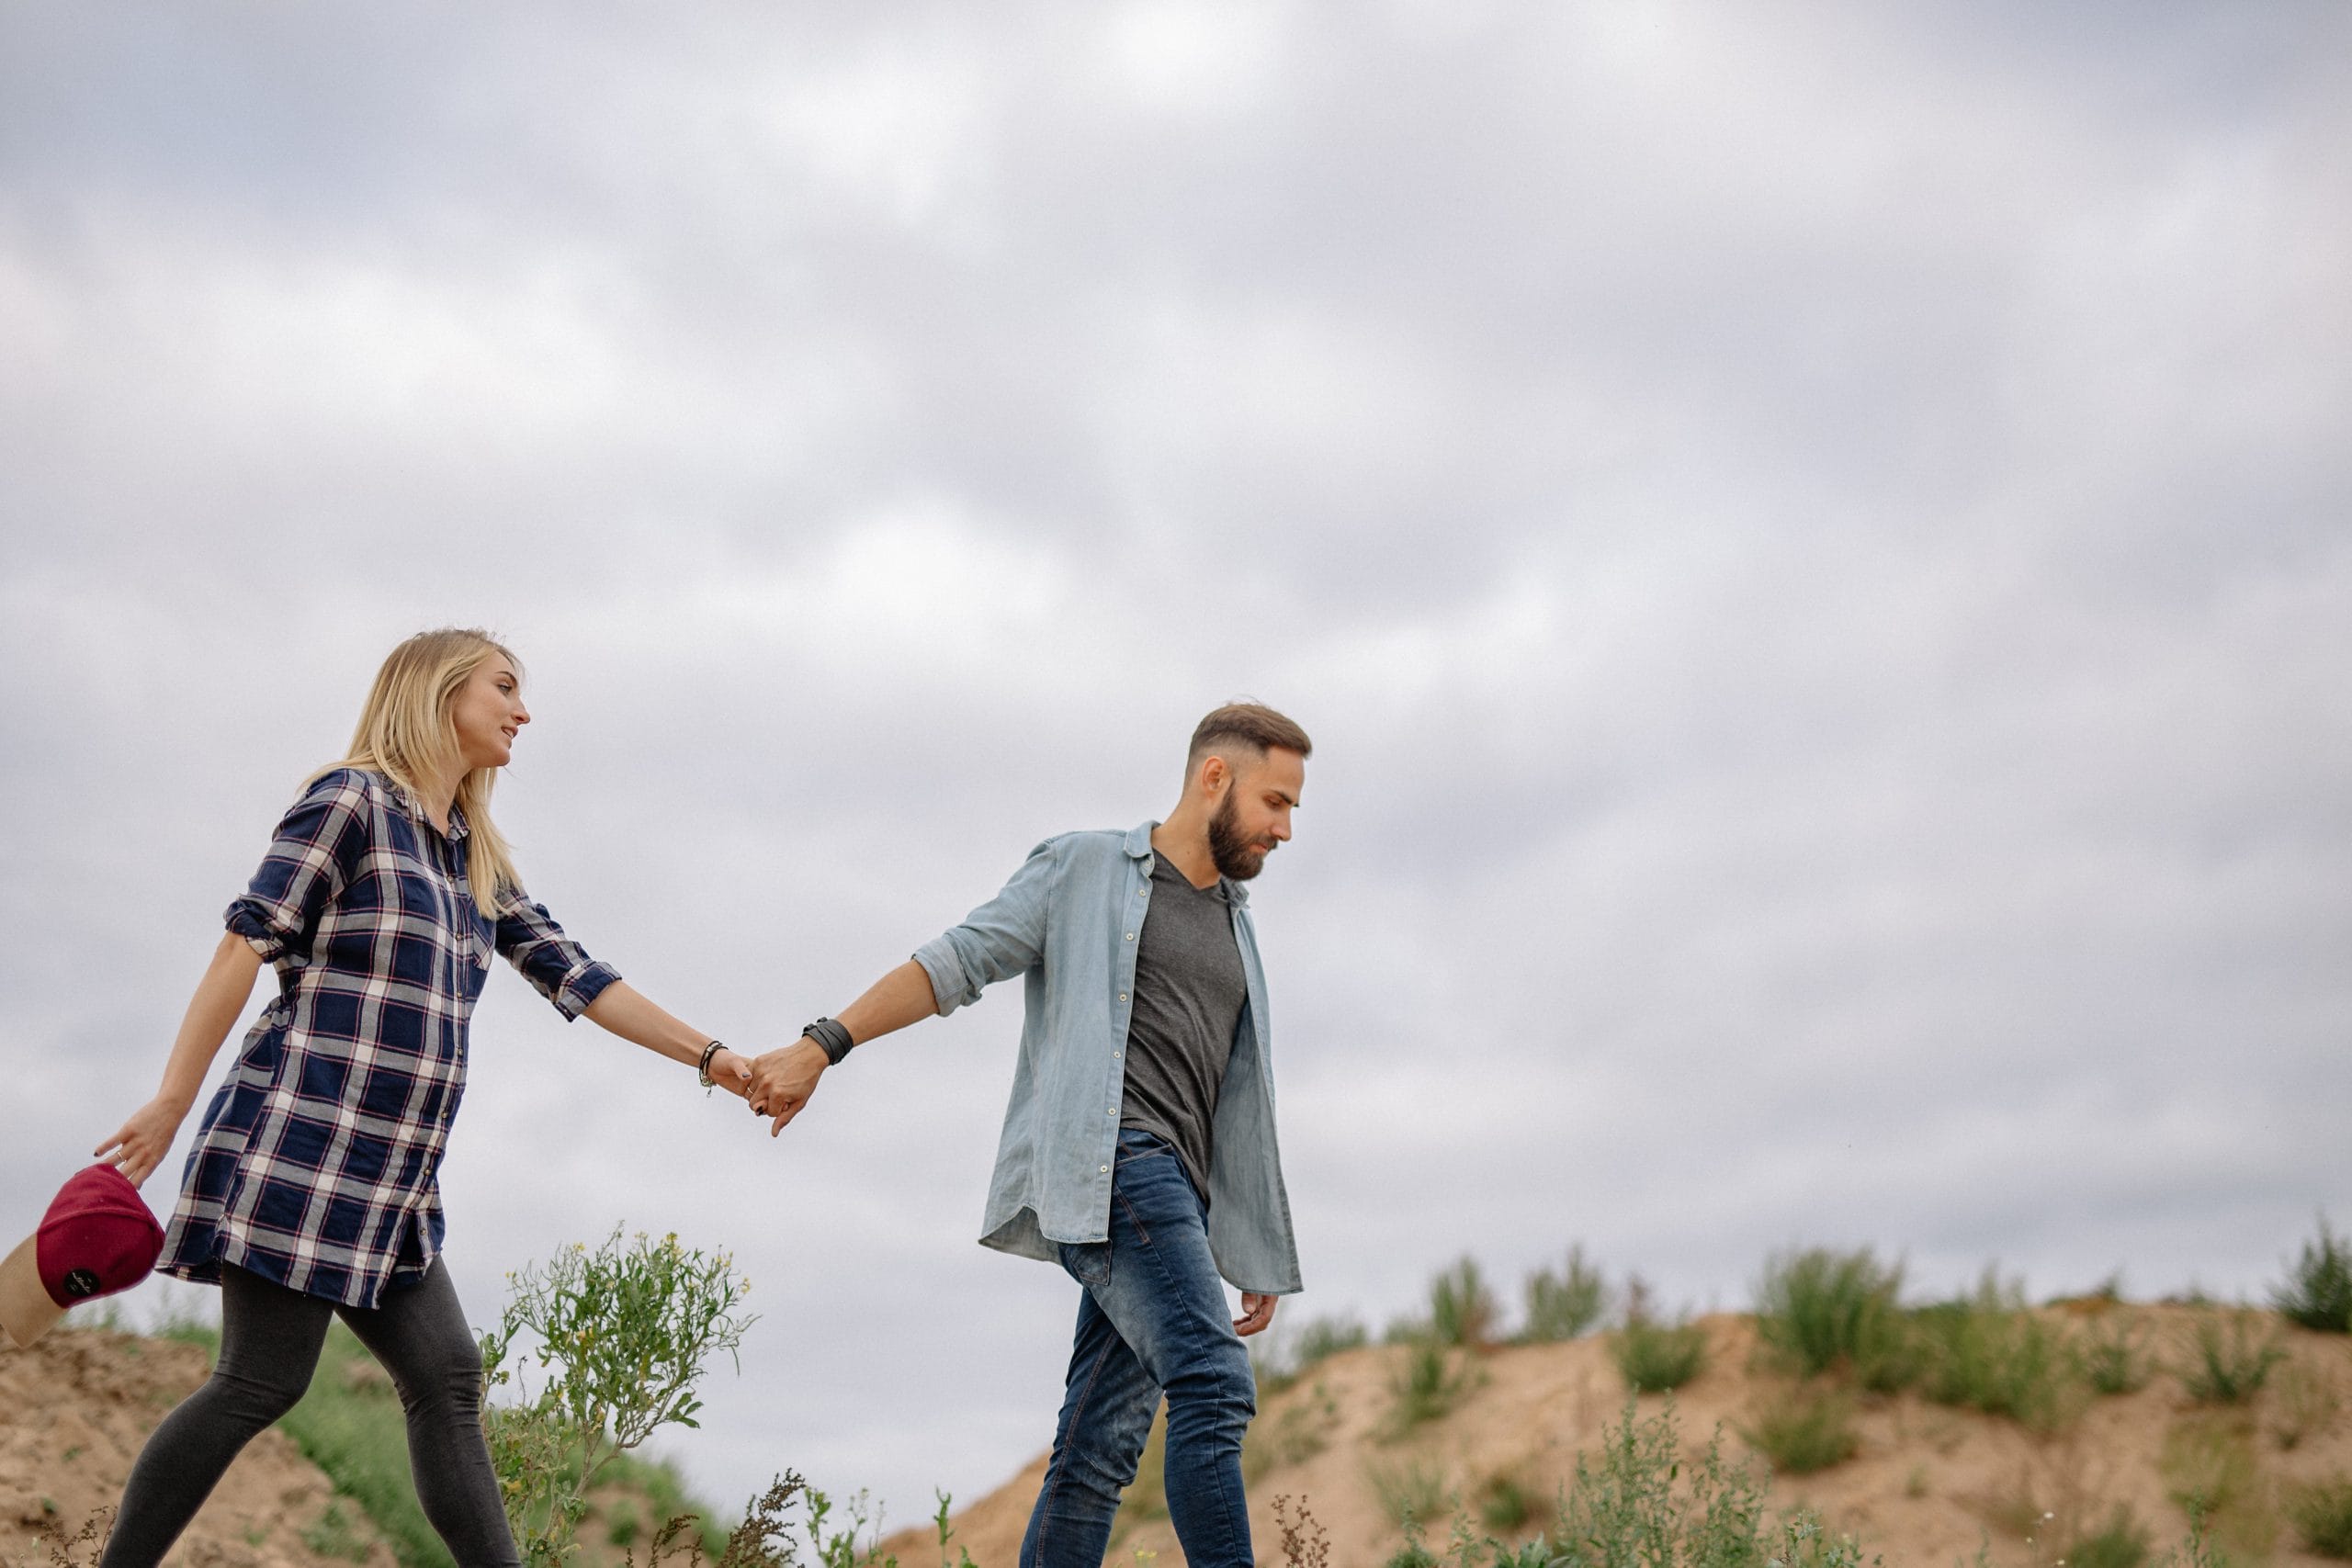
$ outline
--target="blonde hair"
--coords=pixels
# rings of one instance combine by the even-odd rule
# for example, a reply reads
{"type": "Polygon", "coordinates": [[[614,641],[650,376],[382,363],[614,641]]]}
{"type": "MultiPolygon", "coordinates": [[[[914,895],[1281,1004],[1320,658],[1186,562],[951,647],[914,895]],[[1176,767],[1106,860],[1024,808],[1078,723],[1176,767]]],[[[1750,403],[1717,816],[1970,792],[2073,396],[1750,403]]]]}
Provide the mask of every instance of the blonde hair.
{"type": "MultiPolygon", "coordinates": [[[[511,651],[481,629],[445,627],[416,634],[397,646],[385,660],[372,683],[346,756],[330,766],[375,770],[421,797],[426,782],[458,765],[460,754],[452,710],[456,696],[481,665],[492,656],[503,656],[521,676],[521,662],[511,651]]],[[[469,825],[467,872],[476,904],[484,914],[495,915],[502,892],[521,886],[507,843],[492,823],[489,807],[496,769],[484,767],[468,771],[458,781],[455,801],[469,825]]]]}

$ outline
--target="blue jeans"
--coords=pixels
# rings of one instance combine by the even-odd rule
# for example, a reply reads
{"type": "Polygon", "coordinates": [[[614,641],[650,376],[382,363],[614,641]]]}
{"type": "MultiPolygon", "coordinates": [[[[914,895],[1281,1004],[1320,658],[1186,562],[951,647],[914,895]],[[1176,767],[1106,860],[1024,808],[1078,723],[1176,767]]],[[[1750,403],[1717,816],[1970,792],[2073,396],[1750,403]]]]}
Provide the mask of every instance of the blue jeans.
{"type": "Polygon", "coordinates": [[[1164,1488],[1170,1518],[1190,1568],[1249,1568],[1254,1560],[1240,1463],[1241,1443],[1255,1409],[1255,1381],[1247,1351],[1234,1331],[1225,1292],[1207,1244],[1204,1203],[1170,1145],[1153,1134],[1126,1129],[1119,1133],[1107,1242],[1060,1246],[1062,1265],[1084,1286],[1067,1385],[1049,1464],[1021,1549],[1020,1568],[1102,1568],[1122,1490],[1133,1480],[1162,1393],[1168,1402],[1164,1488]]]}

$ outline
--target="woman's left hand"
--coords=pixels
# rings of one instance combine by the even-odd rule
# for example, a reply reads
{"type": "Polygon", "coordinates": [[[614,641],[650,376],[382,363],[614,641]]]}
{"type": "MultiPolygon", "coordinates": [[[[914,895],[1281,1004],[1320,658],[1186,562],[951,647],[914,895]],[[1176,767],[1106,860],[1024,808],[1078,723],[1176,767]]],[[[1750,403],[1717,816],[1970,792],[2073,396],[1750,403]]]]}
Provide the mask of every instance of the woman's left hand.
{"type": "Polygon", "coordinates": [[[713,1085],[741,1098],[747,1096],[752,1074],[750,1062],[733,1050],[723,1048],[714,1055],[707,1072],[713,1085]]]}

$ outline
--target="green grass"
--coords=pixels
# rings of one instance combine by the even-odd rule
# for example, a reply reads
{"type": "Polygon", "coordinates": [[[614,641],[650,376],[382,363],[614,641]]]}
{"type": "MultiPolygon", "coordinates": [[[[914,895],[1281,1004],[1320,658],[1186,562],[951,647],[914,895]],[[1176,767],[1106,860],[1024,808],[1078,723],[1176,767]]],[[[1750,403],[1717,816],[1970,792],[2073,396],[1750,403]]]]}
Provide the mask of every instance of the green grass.
{"type": "Polygon", "coordinates": [[[1429,1292],[1430,1334],[1442,1345],[1476,1349],[1492,1340],[1499,1315],[1496,1299],[1476,1260],[1466,1256],[1431,1280],[1429,1292]]]}
{"type": "Polygon", "coordinates": [[[1547,1268],[1528,1276],[1524,1287],[1525,1319],[1518,1338],[1528,1343],[1557,1342],[1579,1337],[1598,1325],[1609,1311],[1610,1294],[1602,1271],[1588,1261],[1580,1245],[1570,1248],[1563,1271],[1556,1274],[1547,1268]]]}
{"type": "Polygon", "coordinates": [[[2282,1366],[2271,1386],[2273,1393],[2270,1429],[2275,1441],[2281,1450],[2292,1450],[2310,1438],[2332,1431],[2341,1414],[2341,1393],[2334,1373],[2325,1367],[2310,1365],[2290,1359],[2282,1366]]]}
{"type": "Polygon", "coordinates": [[[1368,1462],[1363,1472],[1385,1519],[1394,1527],[1411,1536],[1445,1517],[1449,1498],[1443,1469],[1418,1456],[1392,1463],[1368,1462]]]}
{"type": "Polygon", "coordinates": [[[1756,1412],[1753,1426],[1741,1428],[1741,1436],[1768,1459],[1776,1473],[1799,1475],[1817,1472],[1842,1462],[1856,1453],[1860,1440],[1851,1424],[1852,1408],[1848,1397],[1839,1391],[1801,1387],[1782,1391],[1763,1402],[1756,1412]]]}
{"type": "Polygon", "coordinates": [[[2152,1366],[2144,1346],[2144,1337],[2137,1325],[2120,1312],[2108,1312],[2083,1333],[2075,1347],[2076,1360],[2090,1389],[2100,1396],[2119,1396],[2138,1392],[2149,1381],[2152,1366]]]}
{"type": "Polygon", "coordinates": [[[2316,1242],[2306,1242],[2287,1280],[2273,1290],[2273,1303],[2281,1314],[2301,1326],[2322,1332],[2352,1333],[2352,1240],[2334,1235],[2323,1213],[2316,1242]]]}
{"type": "Polygon", "coordinates": [[[2129,1506],[2119,1505],[2106,1523],[2091,1533],[2075,1539],[2060,1558],[2068,1568],[2144,1568],[2153,1547],[2149,1529],[2139,1524],[2129,1506]]]}
{"type": "Polygon", "coordinates": [[[1479,1519],[1486,1529],[1507,1537],[1521,1533],[1543,1513],[1545,1502],[1540,1491],[1517,1472],[1506,1471],[1492,1474],[1479,1489],[1476,1499],[1479,1519]]]}
{"type": "Polygon", "coordinates": [[[2220,1405],[2245,1404],[2261,1391],[2271,1370],[2287,1357],[2264,1314],[2242,1309],[2229,1312],[2211,1311],[2199,1313],[2182,1347],[2183,1362],[2178,1374],[2185,1391],[2198,1404],[2220,1405]]]}
{"type": "Polygon", "coordinates": [[[1755,1292],[1757,1329],[1765,1356],[1783,1371],[1803,1377],[1849,1371],[1872,1385],[1883,1382],[1901,1364],[1905,1323],[1899,1303],[1902,1276],[1900,1265],[1881,1265],[1868,1247],[1849,1254],[1814,1249],[1774,1255],[1768,1262],[1755,1292]]]}
{"type": "Polygon", "coordinates": [[[2066,1426],[2081,1411],[2087,1387],[2078,1376],[2063,1331],[2024,1306],[2021,1288],[2001,1284],[1995,1270],[1988,1268],[1974,1293],[1915,1312],[1922,1365],[1921,1392],[1933,1402],[2011,1418],[2031,1430],[2046,1434],[2066,1426]]]}
{"type": "Polygon", "coordinates": [[[1286,1390],[1331,1356],[1364,1346],[1369,1337],[1363,1322],[1351,1316],[1328,1316],[1310,1319],[1294,1334],[1280,1326],[1259,1338],[1251,1347],[1251,1360],[1261,1402],[1286,1390]]]}
{"type": "Polygon", "coordinates": [[[2267,1557],[2276,1540],[2278,1523],[2248,1424],[2243,1416],[2215,1413],[2182,1420],[2167,1432],[2159,1458],[2159,1472],[2173,1500],[2206,1527],[2222,1547],[2255,1557],[2267,1557]]]}
{"type": "Polygon", "coordinates": [[[1402,1357],[1392,1365],[1389,1377],[1391,1401],[1385,1434],[1391,1441],[1406,1436],[1419,1426],[1445,1416],[1476,1386],[1478,1375],[1467,1360],[1439,1341],[1425,1338],[1407,1344],[1402,1357]]]}
{"type": "Polygon", "coordinates": [[[1338,1406],[1325,1386],[1318,1382],[1306,1393],[1289,1400],[1279,1411],[1262,1414],[1250,1426],[1244,1438],[1241,1461],[1245,1482],[1253,1483],[1272,1472],[1305,1462],[1323,1451],[1339,1419],[1338,1406]]]}
{"type": "Polygon", "coordinates": [[[2289,1493],[2286,1504],[2288,1517],[2307,1549],[2319,1555],[2340,1560],[2352,1560],[2352,1477],[2339,1472],[2327,1481],[2295,1488],[2289,1493]]]}
{"type": "Polygon", "coordinates": [[[1704,1330],[1695,1324],[1661,1323],[1645,1315],[1632,1316],[1611,1338],[1610,1352],[1630,1389],[1636,1393],[1663,1393],[1682,1387],[1703,1370],[1708,1354],[1704,1330]]]}

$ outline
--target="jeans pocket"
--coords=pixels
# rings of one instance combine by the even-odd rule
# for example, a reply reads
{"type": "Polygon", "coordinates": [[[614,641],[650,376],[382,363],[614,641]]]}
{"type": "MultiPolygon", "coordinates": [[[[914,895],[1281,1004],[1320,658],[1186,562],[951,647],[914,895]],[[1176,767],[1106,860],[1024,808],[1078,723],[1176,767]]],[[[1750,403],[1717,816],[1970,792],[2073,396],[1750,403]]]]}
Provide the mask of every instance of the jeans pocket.
{"type": "Polygon", "coordinates": [[[1107,1240],[1100,1242],[1057,1244],[1060,1261],[1065,1269],[1080,1284],[1090,1289],[1101,1288],[1109,1281],[1112,1269],[1111,1246],[1107,1240]]]}

